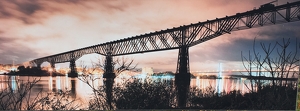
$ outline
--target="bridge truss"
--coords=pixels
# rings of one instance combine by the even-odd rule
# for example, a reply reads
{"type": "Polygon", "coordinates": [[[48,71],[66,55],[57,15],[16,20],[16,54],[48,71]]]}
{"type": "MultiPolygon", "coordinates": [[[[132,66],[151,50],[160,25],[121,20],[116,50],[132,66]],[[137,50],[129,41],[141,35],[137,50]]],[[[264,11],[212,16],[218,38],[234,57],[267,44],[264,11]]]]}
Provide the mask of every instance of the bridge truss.
{"type": "MultiPolygon", "coordinates": [[[[40,58],[30,61],[33,64],[39,66],[46,61],[50,63],[53,68],[55,63],[71,62],[70,63],[71,72],[75,70],[75,61],[85,54],[97,53],[106,56],[108,66],[111,66],[112,57],[116,56],[132,54],[166,50],[179,49],[178,61],[176,73],[179,74],[185,74],[190,73],[189,68],[189,55],[188,49],[193,46],[231,32],[236,31],[258,27],[298,21],[300,20],[300,1],[297,2],[289,3],[282,5],[271,7],[262,7],[258,9],[254,9],[246,12],[240,13],[236,13],[235,15],[218,18],[213,20],[209,20],[202,22],[194,23],[173,28],[164,30],[147,33],[136,36],[108,42],[74,50],[45,57],[40,58]]],[[[113,69],[109,68],[111,69],[106,69],[112,71],[113,69]]]]}

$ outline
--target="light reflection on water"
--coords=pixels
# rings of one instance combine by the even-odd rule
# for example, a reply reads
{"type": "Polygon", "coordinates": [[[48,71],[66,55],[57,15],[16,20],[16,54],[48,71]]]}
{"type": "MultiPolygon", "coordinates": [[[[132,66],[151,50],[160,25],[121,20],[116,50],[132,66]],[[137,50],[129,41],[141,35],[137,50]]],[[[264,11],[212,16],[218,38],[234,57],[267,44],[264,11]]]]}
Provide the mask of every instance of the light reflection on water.
{"type": "MultiPolygon", "coordinates": [[[[60,76],[54,77],[50,76],[44,77],[39,77],[17,76],[10,76],[0,75],[0,90],[2,90],[6,89],[10,87],[14,90],[16,90],[17,86],[20,85],[20,81],[31,81],[35,79],[40,79],[40,81],[32,88],[33,92],[33,95],[38,94],[39,91],[50,92],[62,90],[64,91],[69,90],[72,96],[72,98],[80,99],[86,102],[89,101],[90,96],[93,92],[92,88],[82,81],[77,78],[70,78],[66,76],[60,76]]],[[[249,80],[233,79],[206,79],[194,78],[196,79],[191,79],[190,87],[196,87],[200,89],[204,89],[208,87],[211,87],[215,89],[219,93],[224,91],[227,92],[234,90],[239,90],[243,93],[248,92],[248,90],[245,85],[245,83],[249,85],[250,81],[249,80]]],[[[103,78],[100,76],[95,76],[92,78],[100,78],[93,81],[94,82],[90,81],[92,86],[96,88],[97,87],[103,86],[103,78]]],[[[128,82],[129,78],[116,78],[115,81],[115,85],[121,86],[128,82]]],[[[155,78],[151,78],[155,81],[163,81],[173,79],[175,78],[161,78],[153,77],[155,78]]]]}
{"type": "Polygon", "coordinates": [[[227,93],[228,92],[235,90],[239,90],[243,93],[249,92],[249,91],[245,85],[245,84],[249,86],[248,87],[250,86],[250,80],[236,79],[201,79],[197,78],[195,79],[191,79],[191,87],[196,87],[200,89],[204,89],[208,87],[211,87],[215,89],[218,93],[225,92],[227,93]]]}

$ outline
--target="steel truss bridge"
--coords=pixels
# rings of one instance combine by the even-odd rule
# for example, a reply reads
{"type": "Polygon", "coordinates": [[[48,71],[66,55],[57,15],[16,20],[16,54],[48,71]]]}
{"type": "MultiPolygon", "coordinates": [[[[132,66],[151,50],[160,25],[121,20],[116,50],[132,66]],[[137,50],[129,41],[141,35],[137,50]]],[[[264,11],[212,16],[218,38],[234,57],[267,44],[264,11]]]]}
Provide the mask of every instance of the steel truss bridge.
{"type": "Polygon", "coordinates": [[[113,59],[113,56],[116,56],[132,54],[166,50],[179,49],[177,68],[176,73],[185,77],[189,77],[190,73],[189,62],[189,48],[225,34],[229,33],[236,31],[258,27],[298,21],[300,20],[300,1],[296,1],[298,2],[288,3],[283,5],[275,6],[271,3],[262,5],[260,8],[241,13],[236,13],[235,15],[218,18],[201,22],[195,23],[190,24],[163,30],[143,34],[132,37],[122,39],[91,46],[65,52],[40,58],[30,61],[30,63],[38,67],[40,67],[43,62],[49,62],[54,69],[56,63],[70,62],[70,67],[71,71],[69,75],[71,77],[76,77],[77,75],[75,61],[81,57],[86,54],[97,53],[106,56],[105,71],[104,77],[112,77],[113,71],[113,67],[112,63],[113,59]]]}

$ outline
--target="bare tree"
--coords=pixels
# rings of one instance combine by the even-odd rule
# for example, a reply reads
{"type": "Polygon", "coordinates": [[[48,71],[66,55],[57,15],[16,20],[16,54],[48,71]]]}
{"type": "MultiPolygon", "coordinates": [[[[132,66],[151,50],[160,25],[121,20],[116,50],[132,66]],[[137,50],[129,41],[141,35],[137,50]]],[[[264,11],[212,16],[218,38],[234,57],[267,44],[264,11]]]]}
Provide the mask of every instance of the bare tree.
{"type": "MultiPolygon", "coordinates": [[[[113,91],[114,78],[107,79],[103,79],[103,81],[105,85],[103,86],[95,87],[97,86],[95,81],[101,78],[95,78],[91,76],[87,76],[87,74],[92,74],[92,72],[96,69],[101,69],[104,73],[106,72],[105,67],[105,58],[98,58],[98,61],[94,62],[92,62],[92,70],[88,70],[86,66],[82,66],[84,76],[80,77],[82,78],[78,78],[83,81],[85,83],[90,87],[92,88],[93,92],[93,99],[89,101],[89,105],[88,109],[91,110],[98,110],[111,109],[115,109],[112,100],[113,96],[112,89],[113,91]]],[[[123,57],[121,58],[115,58],[115,61],[112,62],[113,69],[115,69],[114,72],[117,76],[121,73],[127,70],[133,70],[136,68],[137,64],[134,65],[133,62],[135,60],[131,59],[131,60],[127,58],[123,57]]]]}
{"type": "MultiPolygon", "coordinates": [[[[274,44],[270,43],[266,45],[265,43],[260,43],[261,51],[257,51],[260,50],[256,48],[256,37],[253,43],[253,53],[249,52],[248,57],[243,56],[243,52],[241,53],[242,57],[243,66],[247,71],[248,78],[250,79],[250,87],[245,84],[248,89],[249,89],[251,93],[258,93],[259,99],[265,98],[262,91],[263,89],[269,87],[270,91],[268,96],[272,95],[272,98],[269,100],[273,100],[273,102],[280,102],[278,103],[272,103],[278,107],[284,107],[283,105],[291,99],[288,95],[288,93],[284,87],[296,88],[295,79],[296,81],[299,73],[295,68],[300,67],[295,64],[300,60],[296,57],[300,55],[298,55],[299,45],[296,40],[296,48],[290,47],[290,39],[287,40],[283,38],[281,42],[277,42],[274,44]],[[270,80],[270,82],[265,80],[270,80]],[[284,96],[282,92],[285,94],[284,96]]],[[[256,107],[264,107],[263,105],[259,105],[256,107]]]]}
{"type": "Polygon", "coordinates": [[[31,94],[33,93],[33,87],[39,82],[41,78],[37,78],[33,77],[31,81],[29,77],[28,76],[28,80],[11,80],[10,76],[8,79],[9,82],[7,84],[8,87],[0,91],[0,110],[74,110],[79,109],[79,105],[75,105],[75,99],[70,99],[69,96],[68,91],[65,92],[63,91],[51,93],[47,93],[47,94],[41,90],[35,95],[31,94]]]}
{"type": "MultiPolygon", "coordinates": [[[[125,71],[131,71],[135,69],[137,68],[135,67],[139,64],[134,64],[134,61],[135,60],[124,57],[118,58],[120,57],[116,57],[112,64],[113,65],[115,70],[114,71],[115,74],[116,72],[117,76],[121,73],[125,71]]],[[[100,56],[97,61],[98,62],[93,62],[92,61],[93,65],[92,64],[93,68],[99,68],[103,70],[105,73],[105,58],[104,56],[101,60],[100,56]]]]}
{"type": "Polygon", "coordinates": [[[88,67],[87,64],[86,66],[84,61],[80,61],[80,65],[79,66],[81,67],[81,71],[83,75],[94,74],[97,69],[101,69],[101,70],[103,69],[99,68],[99,66],[95,65],[93,65],[90,67],[88,67]]]}

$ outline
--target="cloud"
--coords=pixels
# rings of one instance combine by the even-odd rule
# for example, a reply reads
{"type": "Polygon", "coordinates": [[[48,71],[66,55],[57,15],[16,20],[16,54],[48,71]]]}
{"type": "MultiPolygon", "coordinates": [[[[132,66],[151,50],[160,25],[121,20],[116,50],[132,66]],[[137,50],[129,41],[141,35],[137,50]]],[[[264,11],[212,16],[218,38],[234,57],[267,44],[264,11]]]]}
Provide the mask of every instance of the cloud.
{"type": "Polygon", "coordinates": [[[34,15],[36,12],[43,9],[44,8],[40,6],[42,5],[37,2],[39,1],[1,1],[0,3],[0,7],[2,7],[0,12],[1,12],[0,18],[13,19],[17,19],[23,21],[23,23],[28,24],[32,24],[36,22],[36,19],[34,15]]]}
{"type": "Polygon", "coordinates": [[[20,2],[14,1],[10,1],[13,2],[14,2],[14,5],[15,3],[18,9],[19,10],[23,13],[30,16],[31,15],[35,13],[37,11],[42,9],[42,7],[35,1],[24,1],[20,2]]]}
{"type": "Polygon", "coordinates": [[[34,57],[38,57],[36,51],[33,50],[28,48],[27,47],[20,44],[10,44],[13,43],[15,40],[16,42],[16,39],[12,39],[8,38],[0,37],[1,44],[0,45],[1,48],[0,53],[0,63],[5,64],[11,64],[14,59],[15,62],[22,63],[28,61],[34,58],[34,57]]]}

